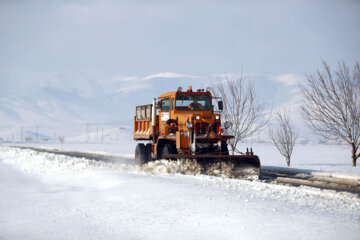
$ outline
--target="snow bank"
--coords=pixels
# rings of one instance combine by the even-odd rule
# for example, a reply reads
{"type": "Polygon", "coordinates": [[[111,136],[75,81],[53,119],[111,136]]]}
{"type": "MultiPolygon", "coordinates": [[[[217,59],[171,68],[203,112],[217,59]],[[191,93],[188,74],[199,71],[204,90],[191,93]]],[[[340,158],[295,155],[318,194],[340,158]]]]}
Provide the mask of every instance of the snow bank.
{"type": "Polygon", "coordinates": [[[313,207],[324,210],[344,212],[360,217],[360,200],[358,196],[354,194],[345,192],[337,192],[333,190],[321,190],[321,189],[303,186],[297,187],[265,183],[260,181],[252,181],[236,179],[219,178],[208,176],[201,176],[200,180],[206,187],[213,188],[228,189],[234,191],[244,191],[250,193],[248,196],[249,202],[252,199],[267,199],[276,200],[283,199],[299,206],[313,207]]]}
{"type": "Polygon", "coordinates": [[[135,174],[146,175],[146,172],[152,175],[159,175],[158,178],[167,179],[179,179],[182,181],[189,181],[193,184],[197,185],[201,185],[207,188],[246,192],[249,193],[248,199],[264,199],[279,200],[279,199],[293,203],[299,206],[304,206],[313,207],[325,210],[344,212],[348,214],[359,216],[360,210],[360,200],[358,196],[354,194],[329,190],[324,190],[308,187],[297,187],[278,185],[266,183],[259,181],[252,181],[236,179],[228,179],[226,171],[217,173],[219,177],[201,175],[202,169],[195,161],[191,160],[165,161],[167,160],[154,161],[144,165],[141,169],[130,162],[126,163],[108,163],[85,159],[81,159],[57,154],[38,152],[32,150],[20,149],[5,147],[0,147],[0,158],[3,162],[11,165],[17,169],[36,176],[48,182],[57,181],[70,181],[81,178],[86,178],[90,176],[95,172],[101,171],[110,175],[114,173],[135,174]]]}
{"type": "MultiPolygon", "coordinates": [[[[315,207],[324,210],[346,212],[360,217],[360,200],[358,195],[345,192],[338,192],[334,190],[324,190],[316,188],[304,186],[297,187],[267,183],[260,181],[253,181],[228,178],[232,175],[225,167],[223,172],[213,172],[202,176],[203,171],[202,167],[193,160],[180,160],[174,161],[161,160],[152,162],[143,165],[141,169],[151,174],[174,178],[174,177],[196,181],[200,181],[205,187],[220,189],[226,189],[236,191],[245,191],[251,193],[248,197],[249,201],[252,199],[266,199],[277,200],[282,199],[293,203],[299,206],[315,207]],[[187,176],[177,175],[179,174],[186,174],[187,176]]],[[[280,168],[287,170],[292,173],[300,173],[302,169],[290,169],[280,168]]],[[[354,179],[355,176],[340,175],[344,178],[354,179]]],[[[334,174],[328,173],[322,173],[322,176],[331,176],[334,174]]],[[[273,170],[277,168],[270,168],[273,170]]]]}
{"type": "MultiPolygon", "coordinates": [[[[240,149],[243,149],[247,147],[252,147],[256,155],[259,156],[262,166],[272,166],[305,171],[315,172],[317,171],[331,173],[338,176],[342,175],[360,177],[360,167],[351,167],[350,149],[346,146],[338,145],[303,145],[299,144],[295,147],[291,162],[291,167],[287,167],[286,163],[284,159],[273,145],[269,144],[252,144],[244,143],[240,149]]],[[[137,142],[128,139],[124,137],[123,141],[115,143],[98,144],[92,143],[86,144],[76,143],[69,143],[65,142],[64,144],[44,143],[26,143],[26,145],[39,146],[46,148],[51,148],[64,149],[78,151],[80,150],[88,152],[114,154],[120,154],[127,158],[134,158],[134,152],[137,142]]]]}
{"type": "MultiPolygon", "coordinates": [[[[142,170],[151,174],[165,177],[187,179],[197,182],[198,180],[205,186],[209,188],[226,189],[236,191],[245,191],[251,193],[248,198],[249,200],[254,199],[267,199],[276,200],[283,199],[299,206],[314,207],[324,210],[346,212],[352,215],[359,216],[360,212],[360,200],[358,196],[354,194],[345,192],[339,192],[332,190],[323,190],[316,188],[303,186],[297,187],[265,183],[260,181],[252,181],[237,179],[231,179],[231,174],[228,168],[224,167],[222,171],[212,171],[203,176],[204,170],[195,160],[186,159],[173,161],[159,160],[147,163],[142,166],[142,170]],[[185,174],[186,176],[178,175],[185,174]]],[[[283,170],[288,170],[292,173],[296,173],[307,170],[299,169],[292,169],[280,168],[283,170]]],[[[357,176],[349,176],[342,174],[342,178],[357,179],[357,176]]],[[[337,176],[339,175],[328,173],[322,173],[323,176],[337,176]]],[[[318,173],[309,171],[316,175],[318,173]]],[[[274,170],[276,168],[270,168],[274,170]]]]}
{"type": "Polygon", "coordinates": [[[314,176],[326,177],[330,177],[343,179],[350,180],[360,181],[360,176],[358,175],[351,175],[343,173],[326,172],[322,172],[313,170],[306,169],[292,168],[285,167],[267,166],[262,166],[262,170],[264,171],[277,172],[288,174],[306,174],[314,176]]]}
{"type": "MultiPolygon", "coordinates": [[[[127,164],[122,162],[116,163],[109,163],[81,158],[70,157],[65,155],[39,152],[33,150],[4,147],[0,147],[0,151],[2,162],[9,164],[19,170],[41,178],[47,181],[63,181],[67,179],[80,178],[89,175],[93,171],[112,171],[134,173],[138,173],[140,169],[139,167],[129,163],[127,164]]],[[[124,159],[125,163],[128,159],[124,159]]]]}

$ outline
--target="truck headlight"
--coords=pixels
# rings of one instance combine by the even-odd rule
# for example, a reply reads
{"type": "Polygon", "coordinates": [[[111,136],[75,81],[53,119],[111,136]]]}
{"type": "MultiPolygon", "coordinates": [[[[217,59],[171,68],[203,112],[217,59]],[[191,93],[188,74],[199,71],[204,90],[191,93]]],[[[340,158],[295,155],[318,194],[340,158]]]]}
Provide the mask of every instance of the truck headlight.
{"type": "Polygon", "coordinates": [[[218,120],[221,118],[219,116],[215,116],[215,119],[218,120]]]}
{"type": "Polygon", "coordinates": [[[225,130],[226,129],[228,129],[231,125],[231,123],[227,121],[227,122],[224,123],[225,130]]]}
{"type": "Polygon", "coordinates": [[[193,123],[191,122],[187,122],[186,124],[187,128],[193,128],[193,123]]]}

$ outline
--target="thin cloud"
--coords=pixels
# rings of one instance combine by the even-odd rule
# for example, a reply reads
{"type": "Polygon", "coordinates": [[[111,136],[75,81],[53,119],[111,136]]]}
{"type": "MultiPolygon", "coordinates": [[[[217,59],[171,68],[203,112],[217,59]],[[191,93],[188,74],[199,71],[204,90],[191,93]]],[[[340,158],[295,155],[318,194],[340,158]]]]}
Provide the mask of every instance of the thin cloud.
{"type": "Polygon", "coordinates": [[[119,78],[120,81],[125,81],[123,82],[132,81],[145,81],[157,78],[185,78],[198,79],[202,77],[200,76],[196,76],[184,74],[177,73],[171,72],[161,72],[159,73],[158,73],[150,75],[144,77],[140,77],[130,76],[119,78]]]}
{"type": "Polygon", "coordinates": [[[304,80],[304,77],[299,75],[293,74],[281,74],[283,75],[279,75],[271,77],[270,76],[270,80],[272,80],[281,83],[285,86],[295,86],[299,83],[304,80]]]}
{"type": "Polygon", "coordinates": [[[159,73],[147,76],[141,79],[141,80],[145,81],[146,80],[157,78],[188,78],[195,79],[200,78],[199,76],[195,76],[183,74],[176,73],[170,72],[163,72],[159,73]]]}

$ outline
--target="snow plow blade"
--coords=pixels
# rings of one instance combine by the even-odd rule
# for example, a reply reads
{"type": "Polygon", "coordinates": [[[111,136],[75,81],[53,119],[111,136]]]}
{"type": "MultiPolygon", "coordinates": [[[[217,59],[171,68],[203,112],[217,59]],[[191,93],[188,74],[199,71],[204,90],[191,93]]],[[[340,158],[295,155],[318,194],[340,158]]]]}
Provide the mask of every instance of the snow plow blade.
{"type": "Polygon", "coordinates": [[[195,155],[171,154],[164,154],[163,158],[171,160],[184,159],[190,159],[194,160],[203,167],[203,173],[207,175],[235,178],[244,179],[259,179],[260,175],[261,166],[259,156],[247,154],[245,155],[195,155]]]}

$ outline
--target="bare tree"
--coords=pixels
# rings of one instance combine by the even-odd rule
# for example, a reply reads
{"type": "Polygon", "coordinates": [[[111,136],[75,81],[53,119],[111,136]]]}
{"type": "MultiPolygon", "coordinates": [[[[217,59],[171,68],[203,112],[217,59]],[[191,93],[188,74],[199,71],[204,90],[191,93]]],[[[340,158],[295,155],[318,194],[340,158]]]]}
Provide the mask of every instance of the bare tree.
{"type": "Polygon", "coordinates": [[[276,147],[280,153],[282,155],[286,158],[287,166],[290,166],[291,160],[291,156],[296,142],[297,136],[297,132],[296,134],[295,129],[291,122],[290,116],[290,112],[282,112],[280,111],[275,114],[277,123],[279,126],[275,129],[269,128],[269,135],[272,141],[272,142],[276,147]]]}
{"type": "Polygon", "coordinates": [[[255,93],[254,87],[251,81],[246,81],[242,75],[237,80],[230,80],[226,75],[225,78],[217,77],[217,81],[215,83],[211,82],[213,95],[223,98],[223,109],[221,119],[223,123],[228,122],[230,123],[230,127],[225,130],[225,134],[233,135],[235,137],[227,141],[228,145],[230,145],[232,154],[236,152],[241,153],[236,147],[238,142],[250,136],[255,133],[265,125],[269,120],[263,117],[264,109],[264,104],[260,102],[255,93]]]}
{"type": "Polygon", "coordinates": [[[323,71],[318,70],[316,74],[307,76],[307,86],[301,86],[302,93],[304,100],[302,108],[305,117],[309,125],[317,135],[318,134],[326,140],[343,142],[349,144],[352,150],[352,165],[356,167],[356,161],[359,157],[360,153],[357,153],[360,143],[360,64],[356,61],[352,73],[344,61],[339,62],[337,71],[333,72],[325,61],[323,61],[323,71]]]}

